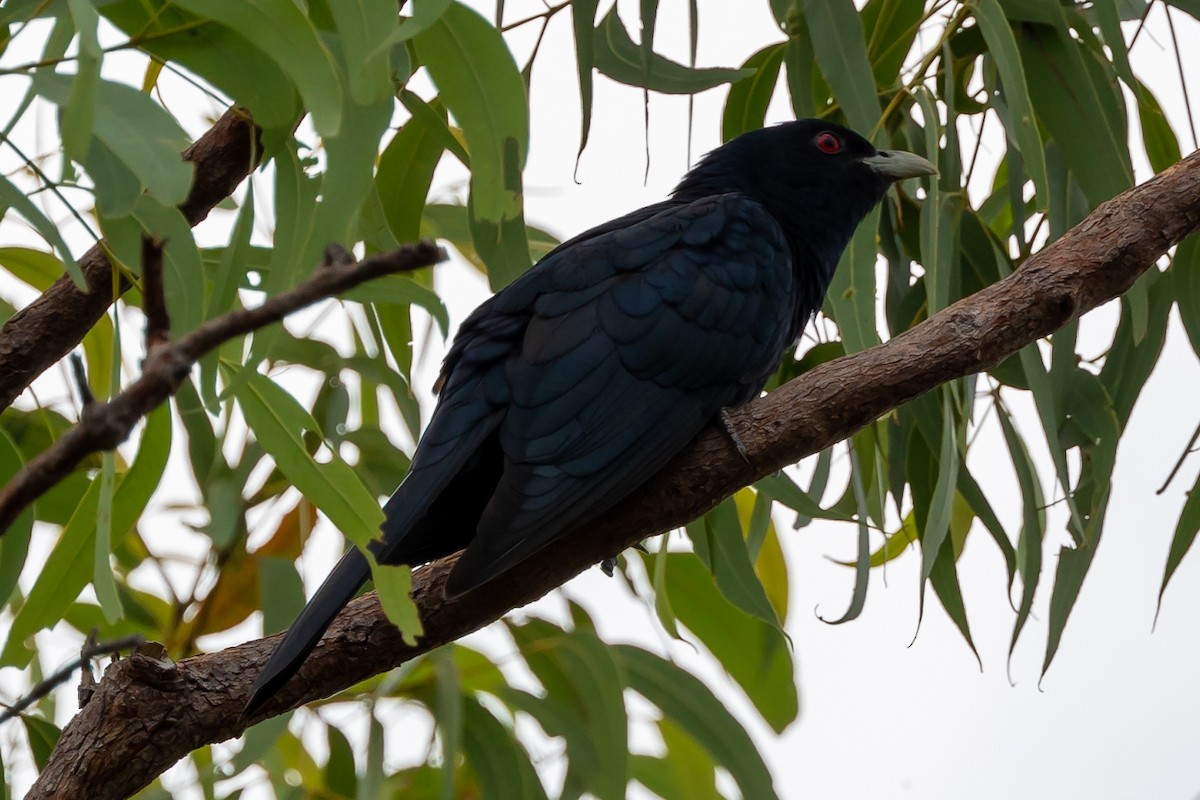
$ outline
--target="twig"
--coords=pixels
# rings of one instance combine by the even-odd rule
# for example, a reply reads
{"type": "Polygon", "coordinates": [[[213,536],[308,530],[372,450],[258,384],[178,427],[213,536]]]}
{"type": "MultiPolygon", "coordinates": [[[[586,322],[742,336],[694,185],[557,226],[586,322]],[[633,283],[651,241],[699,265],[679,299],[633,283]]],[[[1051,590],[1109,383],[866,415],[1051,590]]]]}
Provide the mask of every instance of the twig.
{"type": "MultiPolygon", "coordinates": [[[[9,318],[0,328],[0,410],[6,408],[41,373],[74,349],[119,295],[131,286],[124,274],[115,279],[103,243],[97,243],[78,259],[90,290],[81,292],[69,276],[62,276],[38,298],[9,318]]],[[[261,160],[261,132],[244,109],[232,108],[183,153],[183,159],[195,166],[193,180],[188,196],[179,208],[189,225],[194,226],[231,193],[261,160]]]]}
{"type": "Polygon", "coordinates": [[[82,359],[76,352],[70,355],[70,364],[73,376],[80,399],[81,409],[85,410],[89,408],[94,401],[94,396],[90,387],[82,359]]]}
{"type": "Polygon", "coordinates": [[[1186,461],[1189,455],[1195,452],[1194,448],[1198,439],[1200,439],[1200,425],[1198,425],[1177,461],[1161,487],[1156,492],[1157,496],[1163,494],[1169,486],[1186,461]]]}
{"type": "Polygon", "coordinates": [[[141,377],[109,402],[91,404],[79,423],[27,464],[0,492],[0,536],[11,525],[20,511],[65,477],[87,454],[113,449],[126,439],[140,418],[172,396],[197,360],[224,342],[279,321],[296,310],[380,276],[429,266],[445,259],[445,252],[433,242],[421,242],[356,262],[340,247],[329,248],[325,261],[308,280],[252,309],[238,309],[205,323],[176,342],[163,344],[147,354],[141,377]]]}
{"type": "Polygon", "coordinates": [[[169,342],[170,334],[170,321],[166,303],[163,275],[163,242],[143,235],[142,240],[142,279],[143,307],[145,318],[145,344],[147,359],[156,348],[169,342]]]}
{"type": "Polygon", "coordinates": [[[91,659],[104,655],[115,654],[144,644],[145,640],[139,633],[108,641],[100,642],[94,641],[94,631],[85,643],[79,656],[37,684],[26,694],[0,712],[0,724],[17,717],[25,710],[71,678],[76,670],[83,667],[86,674],[91,675],[88,663],[91,659]]]}

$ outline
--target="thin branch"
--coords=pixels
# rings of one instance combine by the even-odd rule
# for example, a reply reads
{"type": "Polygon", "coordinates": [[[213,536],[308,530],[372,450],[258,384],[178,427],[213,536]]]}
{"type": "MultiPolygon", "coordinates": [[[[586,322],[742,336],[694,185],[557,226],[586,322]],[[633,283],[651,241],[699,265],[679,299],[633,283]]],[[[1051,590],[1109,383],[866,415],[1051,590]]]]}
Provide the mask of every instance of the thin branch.
{"type": "Polygon", "coordinates": [[[170,321],[166,301],[163,277],[163,242],[143,235],[142,240],[142,279],[143,307],[145,318],[145,346],[147,357],[158,347],[167,344],[170,338],[170,321]]]}
{"type": "Polygon", "coordinates": [[[1200,425],[1198,425],[1177,461],[1165,480],[1163,484],[1156,492],[1157,496],[1163,494],[1167,489],[1185,463],[1189,456],[1195,452],[1195,446],[1200,437],[1200,425]]]}
{"type": "MultiPolygon", "coordinates": [[[[694,445],[604,518],[550,546],[484,588],[447,602],[442,589],[455,555],[415,571],[413,595],[425,633],[415,646],[406,645],[372,593],[353,601],[335,621],[298,674],[252,722],[331,695],[480,628],[557,587],[575,575],[641,539],[688,522],[746,484],[843,439],[891,409],[947,381],[991,368],[1023,347],[1124,292],[1172,246],[1200,227],[1200,151],[1148,181],[1110,200],[1004,280],[958,302],[884,344],[824,364],[731,414],[754,467],[747,463],[718,429],[707,430],[694,445]]],[[[92,700],[68,725],[26,800],[86,796],[95,800],[127,798],[197,747],[242,735],[248,723],[240,716],[253,681],[278,639],[278,635],[171,664],[135,655],[109,668],[92,700]]]]}
{"type": "Polygon", "coordinates": [[[90,636],[81,651],[80,655],[37,684],[26,694],[0,712],[0,725],[11,719],[19,717],[22,712],[69,680],[75,671],[83,667],[88,674],[87,666],[91,659],[105,655],[115,654],[144,644],[144,639],[140,633],[108,641],[97,642],[90,636]]]}
{"type": "Polygon", "coordinates": [[[81,409],[87,409],[94,401],[94,396],[91,390],[86,373],[83,360],[78,354],[74,353],[70,357],[70,365],[72,373],[80,399],[80,403],[81,409]]]}
{"type": "MultiPolygon", "coordinates": [[[[44,371],[72,350],[115,300],[113,273],[102,242],[89,249],[79,260],[90,291],[82,293],[65,274],[39,297],[6,321],[0,329],[0,411],[6,408],[44,371]]],[[[256,168],[261,157],[261,132],[244,109],[234,108],[228,111],[202,136],[183,153],[183,158],[194,166],[194,177],[188,196],[179,209],[191,226],[198,224],[256,168]]],[[[126,291],[130,284],[122,277],[117,283],[117,294],[126,291]]]]}
{"type": "Polygon", "coordinates": [[[340,247],[329,247],[325,261],[308,280],[252,309],[237,309],[205,323],[173,344],[165,341],[148,352],[141,377],[109,402],[86,405],[80,422],[32,460],[0,491],[0,536],[23,509],[69,474],[88,454],[116,448],[146,414],[172,396],[197,360],[223,343],[279,321],[299,309],[380,276],[418,269],[445,259],[445,252],[432,242],[421,242],[356,262],[340,247]]]}

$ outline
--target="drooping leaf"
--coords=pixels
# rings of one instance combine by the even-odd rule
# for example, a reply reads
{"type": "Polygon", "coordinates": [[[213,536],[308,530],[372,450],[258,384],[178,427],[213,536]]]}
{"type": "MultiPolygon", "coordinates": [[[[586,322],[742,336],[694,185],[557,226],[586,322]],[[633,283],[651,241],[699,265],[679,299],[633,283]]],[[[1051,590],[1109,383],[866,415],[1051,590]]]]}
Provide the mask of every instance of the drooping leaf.
{"type": "MultiPolygon", "coordinates": [[[[805,15],[817,63],[841,106],[851,127],[865,133],[873,130],[880,115],[880,109],[862,27],[857,10],[851,0],[803,0],[805,15]]],[[[865,221],[860,229],[869,225],[865,221]]]]}
{"type": "Polygon", "coordinates": [[[723,141],[728,141],[739,134],[763,127],[767,107],[775,90],[787,43],[771,44],[758,51],[746,61],[742,68],[753,70],[752,76],[734,82],[731,86],[723,113],[721,134],[723,141]]]}
{"type": "Polygon", "coordinates": [[[80,267],[71,255],[71,251],[57,228],[27,196],[23,191],[13,184],[4,176],[0,174],[0,208],[15,210],[56,250],[76,286],[82,290],[86,290],[87,285],[80,267]]]}
{"type": "MultiPolygon", "coordinates": [[[[34,509],[28,506],[8,528],[0,539],[0,607],[5,606],[12,594],[25,563],[31,536],[34,517],[34,509]]],[[[23,468],[24,460],[20,451],[4,428],[0,426],[0,486],[5,486],[23,468]]]]}
{"type": "Polygon", "coordinates": [[[770,774],[761,756],[742,726],[702,682],[651,652],[631,645],[617,645],[611,649],[628,676],[630,688],[647,699],[703,746],[720,766],[724,767],[737,783],[744,797],[765,800],[778,797],[770,774]]]}
{"type": "Polygon", "coordinates": [[[875,242],[879,223],[879,210],[875,209],[869,213],[855,231],[842,256],[826,296],[825,307],[838,325],[838,329],[847,352],[864,350],[880,342],[876,325],[876,279],[875,268],[877,253],[875,242]]]}
{"type": "Polygon", "coordinates": [[[1020,151],[1034,184],[1039,204],[1045,206],[1048,202],[1048,183],[1044,152],[1026,82],[1026,75],[1016,40],[998,0],[978,0],[973,7],[973,12],[987,43],[988,55],[995,61],[1004,93],[1004,107],[1007,113],[999,115],[1009,137],[1020,151]]]}
{"type": "Polygon", "coordinates": [[[1188,493],[1173,534],[1158,597],[1156,615],[1161,612],[1163,595],[1174,573],[1193,544],[1200,529],[1200,477],[1198,477],[1196,484],[1188,493]]]}
{"type": "Polygon", "coordinates": [[[507,800],[514,797],[528,798],[528,800],[547,800],[547,795],[529,759],[529,755],[514,737],[513,732],[504,726],[473,697],[463,697],[463,749],[468,762],[480,785],[483,800],[507,800]]]}
{"type": "Polygon", "coordinates": [[[594,51],[595,66],[601,73],[618,82],[666,94],[692,94],[753,75],[750,69],[692,68],[653,53],[647,68],[643,69],[642,50],[629,36],[614,7],[596,28],[594,51]]]}
{"type": "MultiPolygon", "coordinates": [[[[97,479],[92,481],[72,514],[34,585],[13,620],[0,656],[0,662],[16,666],[27,665],[34,652],[25,648],[25,643],[34,633],[57,622],[92,578],[95,558],[96,513],[101,482],[97,479]]],[[[170,449],[170,432],[171,416],[168,406],[161,406],[147,416],[137,455],[118,485],[113,498],[112,530],[114,537],[123,536],[137,521],[162,477],[170,449]]]]}
{"type": "Polygon", "coordinates": [[[256,439],[275,460],[278,467],[304,496],[315,504],[346,537],[363,548],[377,533],[384,516],[376,499],[334,450],[327,462],[319,463],[312,457],[303,440],[303,431],[321,432],[316,420],[293,397],[264,375],[255,373],[247,377],[236,396],[249,427],[256,439]]]}
{"type": "Polygon", "coordinates": [[[500,289],[524,271],[530,262],[523,218],[522,177],[528,146],[529,128],[527,99],[524,85],[512,55],[498,30],[475,12],[456,2],[431,26],[414,39],[419,54],[440,92],[440,98],[463,129],[471,159],[471,187],[469,207],[472,224],[472,237],[489,270],[489,279],[493,289],[500,289]]]}
{"type": "Polygon", "coordinates": [[[782,732],[795,720],[799,710],[792,659],[784,636],[776,627],[750,616],[723,597],[703,563],[691,553],[673,553],[658,556],[664,563],[665,580],[656,590],[669,596],[670,605],[679,620],[711,653],[742,689],[766,722],[777,732],[782,732]]]}
{"type": "Polygon", "coordinates": [[[590,132],[593,101],[593,79],[592,72],[595,64],[594,29],[598,0],[576,0],[571,6],[577,70],[581,104],[581,132],[578,153],[581,155],[587,144],[590,132]]]}
{"type": "Polygon", "coordinates": [[[269,56],[296,88],[319,133],[325,137],[337,134],[342,123],[342,90],[335,61],[310,19],[290,0],[254,0],[242,3],[209,3],[202,0],[177,0],[177,5],[202,18],[212,19],[237,32],[256,48],[269,56]]]}
{"type": "MultiPolygon", "coordinates": [[[[183,202],[192,180],[192,165],[180,159],[180,153],[188,144],[188,137],[173,117],[147,95],[131,87],[102,79],[96,87],[96,105],[94,121],[94,136],[163,205],[173,206],[183,202]]],[[[41,70],[34,77],[34,87],[39,94],[65,111],[71,99],[72,76],[41,70]]]]}

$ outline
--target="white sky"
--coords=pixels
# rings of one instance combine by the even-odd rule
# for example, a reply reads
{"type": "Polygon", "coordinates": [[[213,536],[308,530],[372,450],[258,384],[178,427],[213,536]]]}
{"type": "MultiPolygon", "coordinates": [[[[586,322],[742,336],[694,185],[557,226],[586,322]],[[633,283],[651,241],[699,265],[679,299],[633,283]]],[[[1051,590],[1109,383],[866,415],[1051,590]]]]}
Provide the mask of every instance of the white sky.
{"type": "MultiPolygon", "coordinates": [[[[1064,537],[1062,515],[1052,508],[1042,586],[1008,678],[1005,658],[1014,617],[1005,594],[1003,562],[988,538],[977,530],[958,567],[983,673],[939,605],[932,598],[915,643],[919,559],[910,554],[874,574],[864,616],[850,624],[829,627],[815,617],[839,614],[849,600],[854,573],[827,560],[854,556],[854,527],[819,523],[795,533],[780,525],[792,577],[788,631],[795,642],[802,716],[781,738],[759,723],[735,687],[688,647],[670,646],[672,656],[703,675],[749,727],[770,765],[783,798],[845,799],[914,797],[924,800],[1087,797],[1099,800],[1200,798],[1200,693],[1196,687],[1200,632],[1193,615],[1200,602],[1200,557],[1185,559],[1168,592],[1156,633],[1151,631],[1155,602],[1173,526],[1200,459],[1189,463],[1166,494],[1154,495],[1197,421],[1200,369],[1174,314],[1161,362],[1142,395],[1120,449],[1105,537],[1048,677],[1038,687],[1054,558],[1064,537]]],[[[572,182],[580,119],[568,13],[553,20],[533,72],[531,153],[525,175],[527,219],[564,237],[664,196],[686,169],[687,102],[683,97],[650,97],[651,165],[645,182],[641,92],[597,77],[591,140],[572,182]]],[[[726,3],[700,2],[700,64],[732,66],[778,35],[764,3],[726,3]]],[[[647,609],[595,569],[567,585],[565,592],[591,609],[607,639],[659,646],[663,638],[647,609]]],[[[1135,71],[1155,90],[1187,153],[1193,147],[1160,3],[1132,54],[1135,71]]],[[[969,463],[1010,532],[1019,528],[1020,496],[995,421],[984,424],[969,463]]],[[[437,279],[455,325],[487,294],[483,281],[458,262],[438,269],[437,279]]],[[[389,711],[389,767],[406,764],[428,739],[410,710],[389,711]]],[[[162,509],[177,491],[170,486],[154,502],[162,549],[199,557],[202,540],[186,536],[176,513],[162,509]]],[[[696,99],[692,152],[696,157],[717,144],[724,88],[696,99]]],[[[663,0],[656,49],[681,60],[687,55],[683,0],[663,0]]],[[[315,537],[301,564],[311,592],[341,546],[332,536],[315,537]]],[[[1053,474],[1030,403],[1013,393],[1018,418],[1045,480],[1053,474]]],[[[435,180],[434,197],[460,197],[465,172],[446,162],[435,180]]],[[[39,645],[67,660],[78,641],[61,628],[39,636],[39,645]]],[[[512,652],[504,636],[484,631],[467,642],[497,653],[512,652]]],[[[562,592],[519,612],[563,618],[562,592]]],[[[1101,334],[1116,320],[1112,304],[1091,314],[1083,330],[1101,334]]],[[[196,132],[209,106],[171,107],[196,132]]],[[[1200,92],[1200,55],[1184,47],[1192,92],[1200,92]]],[[[1200,26],[1175,14],[1181,42],[1200,42],[1200,26]]],[[[520,19],[542,8],[533,0],[508,3],[507,19],[520,19]]],[[[57,373],[38,383],[41,399],[64,397],[57,373]]],[[[53,114],[43,112],[40,131],[27,132],[45,144],[53,133],[53,114]]],[[[417,384],[427,391],[439,354],[431,351],[417,384]]],[[[15,726],[5,726],[0,741],[10,771],[15,726]]],[[[15,671],[0,670],[0,699],[11,699],[15,671]]],[[[3,282],[0,297],[23,304],[31,295],[3,282]]],[[[0,244],[33,241],[6,222],[0,244]]],[[[515,34],[514,49],[526,53],[537,25],[515,34]]],[[[637,2],[621,0],[620,9],[636,35],[637,2]]],[[[781,95],[771,107],[770,121],[786,119],[791,113],[781,95]]],[[[201,233],[218,242],[229,221],[216,221],[201,233]]],[[[258,635],[257,625],[244,625],[223,643],[258,635]]],[[[71,688],[57,713],[60,725],[71,715],[71,688]]],[[[325,712],[327,720],[361,716],[350,709],[325,712]]],[[[1150,175],[1143,158],[1135,153],[1139,181],[1150,175]]],[[[120,60],[111,58],[105,74],[120,77],[120,60]]],[[[51,541],[43,534],[36,545],[43,559],[51,541]]],[[[552,755],[554,743],[541,740],[537,750],[552,755]]],[[[26,766],[17,788],[23,791],[31,777],[26,766]]],[[[187,469],[178,452],[171,469],[187,469]]],[[[174,782],[187,782],[186,771],[176,770],[174,782]]],[[[8,83],[0,85],[0,98],[11,97],[8,83]]],[[[473,2],[490,16],[491,2],[473,2]]]]}

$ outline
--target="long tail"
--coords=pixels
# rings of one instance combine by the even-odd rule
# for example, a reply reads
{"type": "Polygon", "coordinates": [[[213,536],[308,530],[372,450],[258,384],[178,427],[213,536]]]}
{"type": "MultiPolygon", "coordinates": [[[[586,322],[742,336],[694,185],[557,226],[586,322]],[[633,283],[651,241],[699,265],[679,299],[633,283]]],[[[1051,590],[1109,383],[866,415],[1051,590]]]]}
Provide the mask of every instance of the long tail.
{"type": "Polygon", "coordinates": [[[243,713],[247,717],[253,714],[295,674],[339,612],[353,597],[369,577],[369,566],[363,554],[353,546],[345,554],[284,636],[271,655],[255,682],[243,713]]]}

